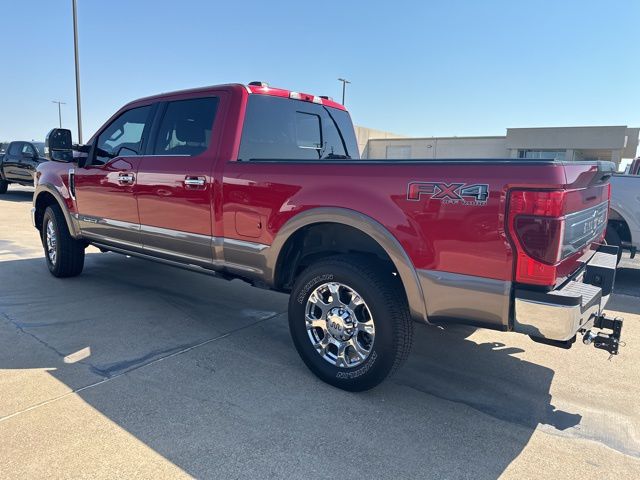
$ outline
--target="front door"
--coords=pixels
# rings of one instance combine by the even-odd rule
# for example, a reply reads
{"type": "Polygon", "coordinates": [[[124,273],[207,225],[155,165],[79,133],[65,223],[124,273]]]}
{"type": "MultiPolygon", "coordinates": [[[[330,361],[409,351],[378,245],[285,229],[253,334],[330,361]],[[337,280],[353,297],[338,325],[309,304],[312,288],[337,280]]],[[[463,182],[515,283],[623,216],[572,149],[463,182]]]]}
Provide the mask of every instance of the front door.
{"type": "Polygon", "coordinates": [[[145,252],[172,260],[204,266],[210,266],[212,262],[212,216],[211,207],[213,196],[212,172],[216,155],[220,129],[213,126],[220,124],[219,106],[220,96],[208,96],[200,98],[179,99],[167,102],[161,106],[162,110],[158,116],[158,127],[139,166],[136,189],[143,247],[145,252]]]}
{"type": "Polygon", "coordinates": [[[148,105],[125,111],[103,129],[94,142],[85,168],[75,168],[75,190],[79,223],[83,236],[95,241],[128,248],[141,248],[140,235],[140,224],[136,200],[134,193],[138,169],[147,137],[150,130],[153,107],[148,105]]]}
{"type": "Polygon", "coordinates": [[[21,182],[20,171],[20,164],[22,160],[22,149],[26,142],[12,142],[7,150],[3,160],[3,169],[6,180],[16,182],[21,182]]]}

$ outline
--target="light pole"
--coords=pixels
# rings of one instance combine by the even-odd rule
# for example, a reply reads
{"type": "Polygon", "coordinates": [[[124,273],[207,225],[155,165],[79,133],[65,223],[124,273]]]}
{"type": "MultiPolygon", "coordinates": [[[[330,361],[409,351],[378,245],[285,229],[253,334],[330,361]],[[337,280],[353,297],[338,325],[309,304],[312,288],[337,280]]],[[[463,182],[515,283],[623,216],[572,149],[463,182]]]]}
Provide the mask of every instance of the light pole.
{"type": "Polygon", "coordinates": [[[64,102],[53,100],[52,103],[54,103],[58,105],[59,121],[59,127],[62,128],[61,117],[61,105],[66,105],[66,103],[64,102]]]}
{"type": "Polygon", "coordinates": [[[73,21],[74,39],[75,68],[76,91],[77,113],[78,135],[78,143],[82,145],[82,124],[81,109],[80,86],[79,58],[78,49],[77,15],[77,9],[76,0],[72,0],[73,21]]]}
{"type": "Polygon", "coordinates": [[[345,96],[346,84],[350,84],[351,82],[347,80],[342,78],[338,78],[338,81],[342,82],[342,103],[344,106],[345,102],[345,96]]]}

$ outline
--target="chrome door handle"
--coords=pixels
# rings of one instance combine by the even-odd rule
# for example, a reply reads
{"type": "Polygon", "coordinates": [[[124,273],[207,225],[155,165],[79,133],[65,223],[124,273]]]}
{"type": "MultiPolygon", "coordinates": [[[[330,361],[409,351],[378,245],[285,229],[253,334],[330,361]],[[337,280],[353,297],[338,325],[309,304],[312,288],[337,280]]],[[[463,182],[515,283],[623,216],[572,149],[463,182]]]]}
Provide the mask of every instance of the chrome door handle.
{"type": "Polygon", "coordinates": [[[186,177],[184,181],[185,186],[192,187],[200,187],[205,185],[205,178],[203,177],[186,177]]]}
{"type": "Polygon", "coordinates": [[[120,173],[118,177],[118,179],[119,183],[124,184],[131,184],[133,183],[135,178],[133,174],[131,173],[120,173]]]}

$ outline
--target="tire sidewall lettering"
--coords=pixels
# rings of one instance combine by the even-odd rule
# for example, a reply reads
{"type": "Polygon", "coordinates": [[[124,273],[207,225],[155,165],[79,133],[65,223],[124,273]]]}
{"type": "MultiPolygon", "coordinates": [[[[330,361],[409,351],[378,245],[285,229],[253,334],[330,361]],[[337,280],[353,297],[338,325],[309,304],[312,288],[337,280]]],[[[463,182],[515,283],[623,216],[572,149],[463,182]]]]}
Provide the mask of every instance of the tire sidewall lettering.
{"type": "Polygon", "coordinates": [[[374,348],[374,351],[370,354],[369,358],[365,364],[361,367],[352,371],[339,371],[335,374],[337,379],[346,380],[351,380],[359,377],[366,374],[370,369],[373,365],[377,358],[377,353],[374,348]]]}
{"type": "Polygon", "coordinates": [[[323,282],[331,281],[335,278],[333,274],[322,274],[324,275],[319,275],[315,277],[305,284],[296,298],[297,302],[302,305],[305,302],[310,290],[320,283],[323,282]]]}

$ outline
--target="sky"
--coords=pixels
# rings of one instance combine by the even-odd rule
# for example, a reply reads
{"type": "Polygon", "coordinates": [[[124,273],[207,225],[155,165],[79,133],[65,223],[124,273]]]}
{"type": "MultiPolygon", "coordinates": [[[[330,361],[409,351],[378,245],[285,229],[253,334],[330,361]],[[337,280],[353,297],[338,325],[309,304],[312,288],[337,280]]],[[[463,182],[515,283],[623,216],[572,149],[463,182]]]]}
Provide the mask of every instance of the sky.
{"type": "MultiPolygon", "coordinates": [[[[303,1],[109,0],[78,0],[79,46],[84,140],[88,139],[117,109],[131,100],[156,93],[222,83],[247,83],[256,79],[283,88],[341,99],[340,76],[351,81],[345,99],[355,124],[411,136],[504,135],[507,127],[624,125],[640,127],[640,0],[471,1],[303,1]]],[[[52,100],[62,100],[62,125],[76,132],[75,93],[71,0],[3,0],[0,81],[0,140],[30,139],[43,140],[48,130],[58,125],[58,109],[52,100]]]]}

